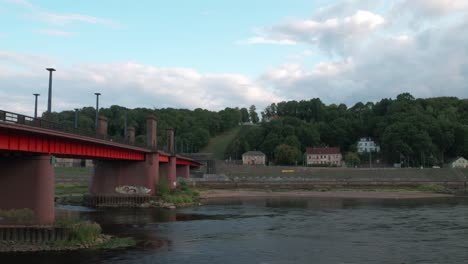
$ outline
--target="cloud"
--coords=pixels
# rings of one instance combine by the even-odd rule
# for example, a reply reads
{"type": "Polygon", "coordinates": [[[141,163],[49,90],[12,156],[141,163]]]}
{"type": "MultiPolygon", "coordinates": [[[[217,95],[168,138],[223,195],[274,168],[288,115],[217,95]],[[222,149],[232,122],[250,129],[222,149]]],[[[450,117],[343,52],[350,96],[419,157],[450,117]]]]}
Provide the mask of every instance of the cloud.
{"type": "Polygon", "coordinates": [[[275,88],[279,96],[289,95],[293,99],[300,100],[306,98],[318,97],[329,103],[342,103],[353,104],[359,101],[374,101],[389,97],[394,97],[401,92],[409,92],[418,97],[453,96],[468,98],[468,52],[466,48],[468,41],[468,35],[464,33],[468,25],[468,20],[462,23],[457,23],[442,29],[431,29],[410,35],[387,35],[376,38],[370,42],[362,44],[365,48],[360,49],[349,56],[330,61],[323,61],[308,69],[301,64],[287,64],[269,70],[262,77],[264,81],[275,88]]]}
{"type": "Polygon", "coordinates": [[[67,24],[74,23],[84,23],[102,25],[111,27],[116,28],[126,28],[126,25],[114,20],[87,15],[71,13],[59,13],[50,11],[39,7],[26,0],[5,0],[8,2],[24,8],[32,17],[50,24],[63,26],[67,24]]]}
{"type": "Polygon", "coordinates": [[[59,30],[47,29],[40,29],[36,31],[38,32],[38,33],[47,35],[52,36],[58,36],[67,37],[75,35],[75,33],[71,32],[63,31],[59,30]]]}
{"type": "Polygon", "coordinates": [[[285,39],[273,40],[275,39],[270,39],[266,37],[256,36],[258,37],[253,37],[249,38],[246,40],[236,42],[239,44],[247,45],[248,44],[268,44],[287,45],[296,45],[296,42],[291,40],[285,39]]]}
{"type": "Polygon", "coordinates": [[[354,14],[342,18],[336,17],[330,18],[322,21],[310,19],[303,20],[299,19],[293,19],[261,30],[266,35],[250,38],[252,43],[272,43],[276,44],[281,43],[303,43],[315,45],[328,52],[335,52],[342,53],[346,51],[358,41],[362,41],[362,38],[367,37],[385,23],[385,19],[381,16],[365,10],[357,10],[354,14]]]}
{"type": "Polygon", "coordinates": [[[318,21],[323,21],[328,19],[331,17],[347,17],[351,16],[360,10],[374,10],[382,5],[385,2],[382,0],[343,0],[341,1],[337,1],[334,3],[324,7],[320,8],[313,14],[312,19],[318,21]]]}
{"type": "MultiPolygon", "coordinates": [[[[272,102],[285,100],[258,82],[240,74],[204,74],[190,68],[171,68],[157,67],[134,62],[123,62],[106,64],[85,64],[68,67],[57,65],[57,70],[53,76],[54,97],[53,110],[57,111],[79,107],[93,105],[95,92],[102,93],[101,101],[104,107],[116,104],[128,107],[144,107],[204,108],[214,110],[219,110],[227,107],[248,106],[254,104],[261,109],[272,102]]],[[[9,96],[0,96],[0,105],[11,108],[16,111],[31,112],[33,107],[30,103],[30,94],[36,92],[47,95],[48,75],[43,66],[53,64],[45,64],[45,59],[39,56],[21,54],[10,52],[0,52],[0,82],[2,86],[0,93],[9,96]],[[11,101],[14,94],[16,101],[11,101]],[[12,69],[9,65],[16,65],[12,69]]],[[[50,62],[55,60],[48,58],[50,62]]]]}
{"type": "Polygon", "coordinates": [[[102,25],[111,27],[116,28],[125,28],[126,26],[116,21],[109,19],[100,18],[92,16],[79,14],[56,13],[50,12],[39,12],[37,15],[39,19],[40,19],[49,23],[57,25],[65,25],[71,23],[76,23],[80,22],[85,23],[102,25]]]}
{"type": "Polygon", "coordinates": [[[398,2],[393,6],[392,11],[395,14],[406,15],[410,15],[416,20],[424,20],[428,19],[439,18],[448,14],[452,14],[456,12],[466,12],[468,9],[468,1],[462,0],[404,0],[398,2]]]}

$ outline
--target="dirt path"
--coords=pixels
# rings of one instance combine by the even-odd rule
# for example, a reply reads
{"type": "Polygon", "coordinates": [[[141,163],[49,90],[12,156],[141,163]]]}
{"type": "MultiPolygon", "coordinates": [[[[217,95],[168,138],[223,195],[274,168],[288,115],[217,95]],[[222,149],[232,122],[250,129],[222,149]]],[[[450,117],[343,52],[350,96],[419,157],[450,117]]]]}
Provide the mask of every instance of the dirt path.
{"type": "Polygon", "coordinates": [[[211,189],[213,190],[201,191],[201,199],[246,198],[263,198],[286,197],[306,197],[314,198],[312,197],[331,198],[357,198],[380,199],[410,199],[451,197],[454,195],[446,194],[429,193],[421,192],[415,192],[403,191],[399,192],[381,191],[335,191],[325,192],[303,191],[293,191],[277,192],[240,190],[223,190],[211,189]]]}

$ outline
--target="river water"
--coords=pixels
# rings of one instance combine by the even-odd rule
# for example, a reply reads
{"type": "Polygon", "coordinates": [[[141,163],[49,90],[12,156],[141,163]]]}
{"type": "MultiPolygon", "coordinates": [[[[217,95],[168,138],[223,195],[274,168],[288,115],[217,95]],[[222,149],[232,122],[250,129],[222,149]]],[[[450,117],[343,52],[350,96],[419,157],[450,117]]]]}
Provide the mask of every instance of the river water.
{"type": "Polygon", "coordinates": [[[230,200],[214,202],[199,207],[175,210],[147,209],[117,209],[95,210],[79,207],[57,207],[58,217],[77,217],[98,222],[103,228],[104,232],[118,236],[132,236],[141,242],[136,248],[121,250],[88,250],[80,252],[11,254],[0,255],[0,263],[141,263],[185,263],[264,263],[468,263],[468,200],[460,198],[419,199],[407,200],[377,200],[317,198],[301,199],[280,199],[230,200]]]}

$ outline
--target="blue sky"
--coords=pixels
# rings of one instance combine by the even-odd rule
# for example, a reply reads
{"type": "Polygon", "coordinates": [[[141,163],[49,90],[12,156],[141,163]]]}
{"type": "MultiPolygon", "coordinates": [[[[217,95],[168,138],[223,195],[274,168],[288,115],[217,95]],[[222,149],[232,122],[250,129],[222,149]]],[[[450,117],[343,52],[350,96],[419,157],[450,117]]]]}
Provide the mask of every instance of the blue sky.
{"type": "Polygon", "coordinates": [[[146,1],[33,1],[26,2],[5,0],[0,23],[8,26],[1,31],[9,37],[2,39],[2,48],[24,53],[32,53],[60,57],[61,64],[117,62],[126,61],[135,61],[146,64],[170,67],[190,67],[203,72],[216,73],[234,72],[248,75],[253,77],[262,73],[267,66],[280,65],[287,56],[300,52],[306,47],[296,46],[283,47],[264,45],[259,46],[243,45],[238,42],[252,35],[255,28],[267,24],[271,24],[284,18],[286,13],[307,17],[316,6],[317,2],[300,0],[288,1],[275,1],[275,5],[271,7],[271,1],[146,1]],[[108,20],[102,23],[68,22],[60,21],[52,22],[46,19],[35,18],[33,14],[39,10],[61,14],[80,14],[108,20]]]}
{"type": "Polygon", "coordinates": [[[219,110],[225,107],[247,107],[254,103],[260,110],[270,103],[285,100],[305,100],[318,97],[326,103],[345,103],[350,106],[359,101],[375,101],[385,97],[393,97],[402,92],[409,92],[418,97],[449,96],[468,97],[468,36],[465,31],[468,21],[468,1],[450,0],[313,0],[189,1],[70,1],[0,0],[0,109],[30,114],[32,110],[32,93],[41,92],[39,111],[45,110],[48,77],[45,67],[55,67],[53,109],[57,111],[92,105],[94,92],[101,91],[103,107],[117,104],[129,107],[149,107],[204,108],[219,110]]]}

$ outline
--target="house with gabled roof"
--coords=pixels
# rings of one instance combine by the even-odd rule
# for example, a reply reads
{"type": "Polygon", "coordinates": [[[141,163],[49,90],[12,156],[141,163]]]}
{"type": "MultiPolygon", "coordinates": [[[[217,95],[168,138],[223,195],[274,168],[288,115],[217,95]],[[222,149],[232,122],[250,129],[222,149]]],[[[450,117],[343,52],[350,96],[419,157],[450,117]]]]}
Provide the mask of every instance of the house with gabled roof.
{"type": "Polygon", "coordinates": [[[306,150],[306,161],[307,165],[312,166],[334,166],[338,167],[342,166],[342,155],[339,147],[319,147],[321,148],[313,147],[307,147],[306,150]]]}
{"type": "Polygon", "coordinates": [[[266,156],[263,152],[259,151],[249,151],[242,154],[242,160],[244,165],[265,165],[266,163],[266,156]]]}
{"type": "Polygon", "coordinates": [[[463,157],[458,157],[448,162],[449,167],[452,168],[468,168],[468,160],[467,160],[463,157]]]}

